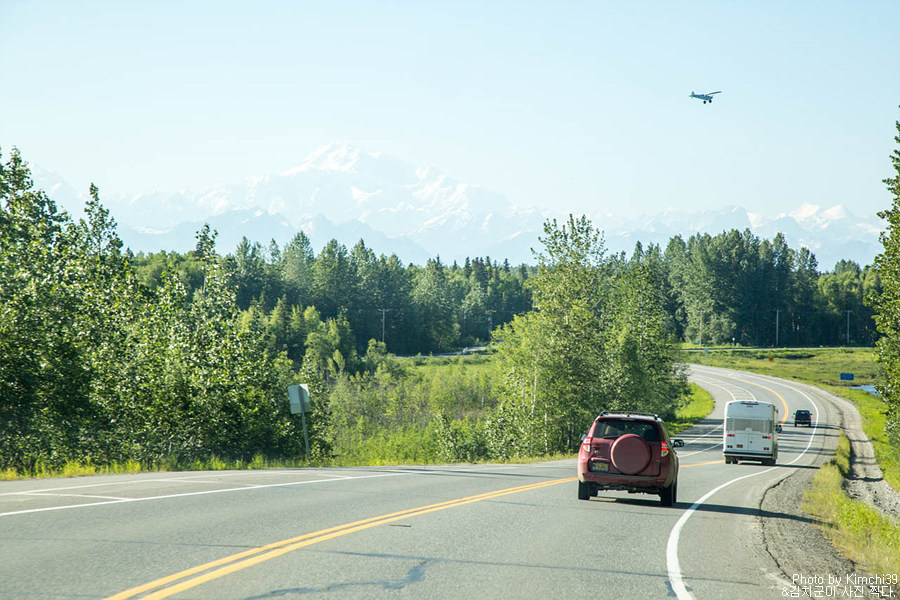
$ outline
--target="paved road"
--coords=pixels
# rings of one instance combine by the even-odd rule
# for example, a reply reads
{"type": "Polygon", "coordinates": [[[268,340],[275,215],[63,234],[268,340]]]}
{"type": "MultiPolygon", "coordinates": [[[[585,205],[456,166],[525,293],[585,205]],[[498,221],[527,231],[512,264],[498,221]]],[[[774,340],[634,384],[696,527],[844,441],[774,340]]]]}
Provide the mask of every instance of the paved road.
{"type": "MultiPolygon", "coordinates": [[[[683,435],[678,505],[664,509],[656,496],[606,492],[588,501],[577,501],[574,459],[526,465],[457,465],[441,467],[388,467],[146,474],[0,483],[0,598],[552,598],[570,596],[601,598],[781,598],[789,582],[760,542],[759,507],[763,491],[796,470],[820,463],[837,433],[828,424],[828,410],[788,384],[729,371],[697,367],[692,377],[714,394],[718,407],[708,420],[683,435]],[[805,407],[813,411],[815,428],[784,429],[778,466],[725,465],[721,457],[722,404],[737,397],[773,401],[785,412],[805,407]]],[[[797,512],[762,515],[774,519],[806,519],[797,512]]]]}

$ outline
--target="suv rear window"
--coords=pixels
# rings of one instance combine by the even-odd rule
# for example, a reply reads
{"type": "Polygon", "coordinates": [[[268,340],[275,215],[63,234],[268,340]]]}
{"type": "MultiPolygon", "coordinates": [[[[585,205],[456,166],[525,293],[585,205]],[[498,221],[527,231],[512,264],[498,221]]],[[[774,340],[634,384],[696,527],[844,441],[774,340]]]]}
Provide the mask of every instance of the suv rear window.
{"type": "Polygon", "coordinates": [[[623,419],[610,419],[596,422],[593,437],[608,438],[617,437],[628,434],[633,434],[638,436],[648,442],[657,442],[661,441],[657,425],[651,422],[643,421],[635,421],[623,419]]]}

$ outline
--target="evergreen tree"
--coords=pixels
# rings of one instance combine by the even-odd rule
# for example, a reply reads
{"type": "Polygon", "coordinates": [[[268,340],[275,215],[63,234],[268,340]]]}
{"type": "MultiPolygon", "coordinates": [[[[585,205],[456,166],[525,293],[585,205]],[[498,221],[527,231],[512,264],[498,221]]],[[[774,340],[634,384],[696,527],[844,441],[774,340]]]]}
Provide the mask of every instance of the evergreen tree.
{"type": "Polygon", "coordinates": [[[312,303],[313,287],[313,265],[315,261],[315,256],[309,239],[302,231],[297,233],[280,254],[279,266],[281,273],[281,277],[288,303],[292,306],[305,307],[312,303]]]}
{"type": "Polygon", "coordinates": [[[451,349],[458,335],[455,313],[455,307],[451,301],[446,270],[439,258],[427,260],[426,267],[416,272],[412,296],[418,329],[418,347],[427,352],[451,349]]]}
{"type": "Polygon", "coordinates": [[[332,239],[322,250],[314,262],[312,271],[313,295],[313,304],[327,317],[335,317],[343,311],[348,311],[355,303],[356,282],[346,247],[332,239]]]}

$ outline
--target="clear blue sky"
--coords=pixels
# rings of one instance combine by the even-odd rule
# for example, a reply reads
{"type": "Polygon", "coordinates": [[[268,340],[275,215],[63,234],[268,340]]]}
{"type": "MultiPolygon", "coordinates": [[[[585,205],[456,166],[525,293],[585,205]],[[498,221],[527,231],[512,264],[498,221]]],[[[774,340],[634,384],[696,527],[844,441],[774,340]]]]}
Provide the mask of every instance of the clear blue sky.
{"type": "Polygon", "coordinates": [[[644,214],[672,207],[689,210],[735,205],[773,215],[809,202],[826,206],[842,203],[858,214],[871,214],[891,205],[881,180],[892,174],[890,158],[900,108],[900,1],[851,1],[580,2],[272,1],[241,2],[0,0],[0,145],[5,156],[16,145],[28,161],[56,171],[83,192],[92,180],[107,194],[196,188],[285,170],[328,141],[343,141],[420,165],[429,164],[458,179],[496,189],[517,204],[591,213],[644,214]],[[687,97],[691,91],[723,91],[710,106],[687,97]]]}

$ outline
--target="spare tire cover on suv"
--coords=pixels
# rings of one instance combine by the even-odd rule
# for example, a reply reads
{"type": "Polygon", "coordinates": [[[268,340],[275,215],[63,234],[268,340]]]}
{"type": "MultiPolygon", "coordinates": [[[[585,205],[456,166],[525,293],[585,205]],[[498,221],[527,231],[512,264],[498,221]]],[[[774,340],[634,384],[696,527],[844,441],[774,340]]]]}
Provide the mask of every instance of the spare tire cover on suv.
{"type": "Polygon", "coordinates": [[[610,455],[612,463],[618,471],[625,474],[632,475],[639,473],[644,470],[650,461],[651,453],[649,446],[641,437],[633,434],[627,434],[619,437],[613,444],[610,451],[610,455]]]}

